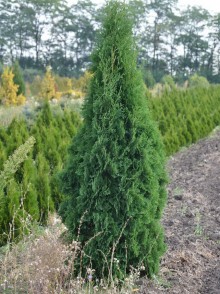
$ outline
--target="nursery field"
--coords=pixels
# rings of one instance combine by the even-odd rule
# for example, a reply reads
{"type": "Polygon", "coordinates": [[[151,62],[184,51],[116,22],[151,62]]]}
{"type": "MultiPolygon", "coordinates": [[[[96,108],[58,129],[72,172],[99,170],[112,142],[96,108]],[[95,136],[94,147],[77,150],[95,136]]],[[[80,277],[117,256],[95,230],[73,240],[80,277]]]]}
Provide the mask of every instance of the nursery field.
{"type": "MultiPolygon", "coordinates": [[[[57,175],[62,170],[67,154],[68,147],[80,124],[81,119],[79,108],[76,103],[64,99],[55,104],[51,101],[50,103],[35,105],[34,101],[30,101],[23,106],[3,107],[0,108],[0,170],[2,170],[4,164],[9,156],[32,135],[35,138],[36,142],[27,160],[15,174],[5,190],[6,195],[12,195],[9,202],[2,204],[0,208],[2,212],[0,216],[0,244],[5,244],[8,238],[8,235],[15,211],[20,211],[14,221],[14,226],[16,234],[12,236],[12,239],[19,237],[22,226],[20,219],[20,214],[23,214],[22,209],[24,208],[27,213],[31,215],[32,219],[38,221],[42,224],[46,223],[48,217],[48,213],[57,210],[63,198],[57,186],[57,175]],[[18,209],[20,200],[24,198],[24,207],[18,209]]],[[[151,113],[159,128],[167,156],[171,156],[184,147],[186,147],[209,135],[212,130],[220,125],[219,93],[220,85],[210,85],[207,89],[202,87],[187,89],[167,89],[160,95],[156,96],[152,96],[147,91],[146,96],[151,113]]]]}
{"type": "MultiPolygon", "coordinates": [[[[66,97],[56,101],[40,102],[31,98],[22,106],[0,106],[0,185],[0,195],[0,293],[30,293],[46,293],[62,293],[69,294],[74,289],[75,293],[130,293],[137,292],[141,294],[150,293],[185,293],[218,294],[220,289],[219,263],[220,235],[219,231],[220,217],[219,187],[220,171],[219,167],[220,161],[220,105],[220,85],[209,85],[208,87],[176,88],[164,87],[161,93],[154,95],[147,90],[143,94],[144,107],[149,107],[149,117],[153,118],[158,126],[168,160],[167,168],[169,176],[168,199],[163,218],[167,250],[161,262],[159,275],[153,275],[151,280],[140,277],[140,271],[132,273],[122,282],[122,288],[115,281],[109,289],[109,282],[97,288],[96,282],[86,279],[78,281],[73,275],[75,260],[70,258],[77,247],[67,247],[60,237],[65,229],[63,225],[50,225],[50,215],[66,213],[65,209],[60,209],[60,203],[65,203],[66,199],[61,190],[60,173],[64,166],[69,151],[80,150],[85,146],[75,139],[79,145],[71,145],[72,139],[85,127],[86,121],[82,114],[85,109],[86,99],[73,99],[66,97]],[[27,147],[28,157],[21,153],[23,159],[17,165],[15,153],[27,147]],[[15,163],[16,169],[6,170],[11,161],[15,163]],[[71,260],[70,266],[66,267],[66,260],[71,260]],[[12,244],[12,250],[7,249],[8,244],[12,244]],[[29,147],[30,137],[34,140],[29,147]]],[[[96,144],[89,144],[88,156],[99,153],[90,151],[96,144]]],[[[71,175],[64,179],[62,187],[66,185],[71,175]]],[[[114,132],[120,134],[117,121],[114,132]]],[[[98,160],[103,160],[106,152],[98,160]]],[[[98,114],[99,108],[93,113],[98,114]]],[[[111,154],[111,160],[116,156],[111,154]]],[[[98,116],[99,123],[102,116],[98,116]]],[[[143,126],[147,124],[145,119],[143,126]]],[[[81,158],[85,156],[83,152],[81,158]]]]}
{"type": "Polygon", "coordinates": [[[61,293],[55,291],[55,287],[61,287],[62,293],[105,293],[112,294],[121,293],[158,294],[162,293],[177,294],[181,293],[186,294],[218,294],[220,287],[220,273],[219,269],[220,259],[219,253],[220,247],[220,234],[219,230],[220,218],[220,189],[219,185],[220,173],[220,130],[216,129],[211,135],[188,148],[182,150],[169,159],[167,165],[170,181],[168,188],[168,201],[163,218],[167,248],[167,252],[162,259],[159,274],[151,280],[142,278],[135,282],[128,279],[127,284],[121,289],[117,288],[111,289],[105,288],[95,288],[92,283],[86,288],[81,287],[78,280],[74,280],[65,284],[69,279],[68,273],[63,270],[63,260],[72,252],[62,242],[60,235],[65,228],[57,222],[50,222],[45,231],[35,236],[33,232],[20,245],[13,247],[11,252],[4,256],[0,254],[0,281],[7,280],[7,285],[4,292],[4,282],[0,287],[0,293],[25,293],[25,287],[30,287],[30,293],[61,293]]]}
{"type": "Polygon", "coordinates": [[[220,185],[220,65],[218,59],[220,44],[220,14],[210,16],[199,7],[192,7],[176,15],[168,0],[152,1],[129,1],[111,0],[95,14],[95,7],[90,11],[92,1],[77,1],[69,7],[64,0],[30,0],[23,1],[8,0],[6,4],[0,4],[1,26],[3,32],[0,49],[0,293],[7,294],[149,294],[215,294],[220,293],[220,185]],[[210,43],[200,38],[209,26],[210,43]],[[155,13],[155,19],[144,28],[142,19],[150,18],[155,13]],[[25,31],[33,23],[33,32],[25,31]],[[17,21],[12,29],[10,22],[14,22],[14,15],[17,21]],[[22,54],[28,49],[32,55],[22,54]],[[145,43],[139,44],[139,39],[143,39],[145,43]],[[184,56],[179,55],[180,50],[184,52],[184,56]],[[44,38],[48,33],[49,39],[44,38]]]}
{"type": "Polygon", "coordinates": [[[220,287],[220,258],[219,254],[220,248],[220,233],[219,229],[220,221],[220,188],[219,184],[220,174],[220,131],[218,130],[210,136],[187,149],[181,151],[169,159],[168,167],[170,178],[168,202],[163,219],[163,223],[165,228],[166,241],[168,249],[162,261],[161,268],[159,276],[152,282],[145,280],[140,281],[141,288],[139,293],[143,294],[174,293],[183,293],[218,294],[220,287]]]}

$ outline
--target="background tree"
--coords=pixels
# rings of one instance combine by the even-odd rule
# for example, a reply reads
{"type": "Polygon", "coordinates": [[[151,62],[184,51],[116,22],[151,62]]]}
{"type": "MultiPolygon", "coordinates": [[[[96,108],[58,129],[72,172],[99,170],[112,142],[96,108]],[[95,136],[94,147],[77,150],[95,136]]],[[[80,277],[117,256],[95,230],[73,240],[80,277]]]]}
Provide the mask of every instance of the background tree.
{"type": "Polygon", "coordinates": [[[213,82],[218,83],[220,82],[220,33],[220,13],[216,13],[210,20],[210,24],[209,28],[211,28],[211,31],[209,35],[210,40],[211,40],[209,48],[209,56],[207,66],[209,75],[206,76],[213,82]]]}
{"type": "Polygon", "coordinates": [[[26,99],[22,94],[17,95],[18,90],[19,88],[19,86],[14,83],[14,75],[12,71],[7,67],[6,67],[1,77],[1,81],[0,96],[1,103],[7,106],[12,105],[17,105],[24,104],[24,103],[26,99]]]}
{"type": "Polygon", "coordinates": [[[0,171],[0,200],[1,204],[0,209],[0,246],[5,244],[9,237],[10,240],[17,237],[22,231],[24,225],[22,221],[22,216],[24,219],[24,211],[22,206],[21,208],[21,201],[22,193],[20,187],[16,182],[14,178],[15,173],[18,171],[21,165],[27,158],[28,153],[31,151],[35,142],[35,138],[31,137],[13,153],[3,165],[3,170],[0,171]]]}
{"type": "MultiPolygon", "coordinates": [[[[78,77],[91,65],[90,55],[97,37],[96,32],[102,18],[103,9],[90,0],[80,0],[73,4],[65,0],[0,0],[0,61],[6,65],[12,64],[16,59],[25,71],[25,78],[30,79],[30,72],[34,70],[35,75],[44,70],[46,65],[50,64],[54,72],[63,76],[78,77]]],[[[172,75],[176,81],[183,82],[192,74],[196,72],[208,78],[209,81],[216,82],[220,81],[219,60],[219,14],[212,14],[200,7],[190,6],[181,11],[177,8],[178,0],[156,0],[149,1],[137,0],[129,1],[134,19],[133,33],[136,37],[139,50],[138,63],[147,71],[151,71],[156,82],[160,81],[163,75],[168,74],[172,75]]]]}
{"type": "Polygon", "coordinates": [[[86,99],[83,112],[84,124],[76,136],[72,144],[66,168],[61,176],[62,188],[67,195],[67,199],[63,204],[60,212],[63,219],[67,225],[72,238],[77,238],[81,218],[84,213],[79,237],[84,251],[84,262],[91,265],[99,277],[107,274],[120,276],[129,271],[129,267],[145,265],[147,274],[151,276],[158,271],[160,257],[165,250],[163,230],[160,224],[160,220],[166,197],[165,183],[166,179],[163,148],[158,130],[152,120],[146,103],[145,88],[141,77],[141,73],[137,70],[135,46],[132,37],[132,27],[130,19],[129,6],[117,1],[112,1],[106,6],[102,32],[98,45],[93,57],[92,78],[89,93],[86,99]],[[120,268],[119,272],[117,265],[112,263],[112,256],[119,260],[120,268]]]}
{"type": "Polygon", "coordinates": [[[14,75],[13,79],[14,83],[18,86],[17,95],[23,94],[24,96],[25,94],[25,83],[23,77],[18,61],[16,61],[13,66],[12,69],[12,71],[14,75]]]}
{"type": "Polygon", "coordinates": [[[42,98],[48,101],[52,99],[56,99],[60,98],[56,88],[55,80],[53,76],[51,71],[51,67],[48,66],[46,69],[46,72],[41,84],[40,98],[42,98]]]}
{"type": "Polygon", "coordinates": [[[183,51],[183,55],[179,59],[179,67],[178,71],[183,71],[183,75],[187,76],[200,71],[203,64],[207,60],[204,60],[204,56],[206,56],[206,52],[208,48],[208,42],[205,36],[206,35],[201,33],[204,32],[204,28],[207,27],[208,21],[210,15],[208,11],[199,7],[192,7],[188,6],[182,13],[182,21],[180,26],[181,30],[177,41],[183,51]]]}
{"type": "Polygon", "coordinates": [[[209,87],[209,83],[207,79],[205,77],[199,76],[196,74],[192,75],[189,79],[189,87],[194,87],[207,88],[209,87]]]}
{"type": "Polygon", "coordinates": [[[79,76],[82,72],[83,67],[87,68],[90,60],[90,55],[94,45],[95,35],[95,25],[94,27],[95,19],[95,11],[93,2],[89,0],[82,0],[77,2],[77,4],[71,6],[69,16],[69,24],[67,28],[69,33],[71,34],[69,49],[71,53],[74,64],[74,68],[75,76],[79,76]]]}

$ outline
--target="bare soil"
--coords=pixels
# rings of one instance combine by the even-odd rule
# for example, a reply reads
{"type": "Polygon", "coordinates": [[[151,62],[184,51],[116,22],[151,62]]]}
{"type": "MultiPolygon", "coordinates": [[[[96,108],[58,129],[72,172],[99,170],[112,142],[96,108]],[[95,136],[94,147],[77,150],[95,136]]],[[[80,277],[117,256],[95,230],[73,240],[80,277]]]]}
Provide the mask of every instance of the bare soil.
{"type": "Polygon", "coordinates": [[[187,149],[183,150],[170,159],[168,163],[168,170],[170,177],[170,183],[168,189],[168,202],[165,211],[163,221],[168,249],[161,263],[161,269],[158,277],[151,281],[144,279],[139,281],[141,294],[179,293],[183,294],[187,293],[194,294],[198,293],[203,294],[220,294],[220,130],[214,132],[211,136],[201,141],[187,149]]]}

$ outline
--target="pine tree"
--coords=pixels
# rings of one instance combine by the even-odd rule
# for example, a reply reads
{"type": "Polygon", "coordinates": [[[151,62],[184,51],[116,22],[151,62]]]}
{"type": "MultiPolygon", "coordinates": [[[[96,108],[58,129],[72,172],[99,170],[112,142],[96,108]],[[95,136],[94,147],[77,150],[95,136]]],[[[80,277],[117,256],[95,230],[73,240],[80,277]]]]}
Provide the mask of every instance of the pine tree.
{"type": "Polygon", "coordinates": [[[60,214],[68,227],[73,239],[77,237],[80,225],[80,240],[84,249],[85,255],[83,260],[85,264],[91,262],[97,276],[110,275],[120,276],[128,272],[130,266],[145,265],[148,276],[151,276],[158,271],[160,257],[165,252],[164,236],[160,221],[162,212],[166,199],[166,192],[165,185],[167,181],[164,165],[164,157],[163,146],[156,126],[152,120],[147,104],[144,85],[141,75],[136,66],[136,52],[134,43],[132,39],[132,28],[128,6],[117,1],[113,1],[106,5],[106,13],[100,40],[93,57],[92,77],[90,87],[83,110],[84,124],[75,137],[71,146],[67,165],[61,176],[61,187],[67,197],[60,210],[60,214]],[[111,264],[112,256],[119,260],[120,271],[115,263],[111,264]],[[82,215],[84,215],[81,227],[80,222],[82,215]]]}
{"type": "Polygon", "coordinates": [[[17,96],[21,95],[19,94],[25,95],[25,84],[22,74],[18,61],[16,61],[13,66],[12,69],[12,71],[14,75],[13,80],[15,85],[19,86],[17,92],[17,96]]]}

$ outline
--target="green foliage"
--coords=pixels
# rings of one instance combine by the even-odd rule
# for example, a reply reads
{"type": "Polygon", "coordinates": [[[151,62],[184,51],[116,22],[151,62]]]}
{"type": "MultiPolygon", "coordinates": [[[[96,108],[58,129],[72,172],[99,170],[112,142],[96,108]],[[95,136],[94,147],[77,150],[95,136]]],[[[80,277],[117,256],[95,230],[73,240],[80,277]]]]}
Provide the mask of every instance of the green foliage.
{"type": "Polygon", "coordinates": [[[62,199],[62,194],[58,191],[56,174],[61,168],[67,152],[67,147],[81,122],[77,114],[65,110],[61,110],[57,113],[51,111],[49,104],[45,104],[39,112],[30,126],[27,121],[23,120],[14,119],[7,129],[0,128],[0,170],[4,169],[0,174],[0,215],[0,245],[4,244],[11,233],[12,223],[16,233],[10,238],[19,238],[21,233],[25,233],[21,220],[27,218],[33,221],[37,221],[44,225],[47,221],[48,217],[48,213],[57,209],[62,199]],[[30,153],[28,157],[26,153],[30,153]]]}
{"type": "Polygon", "coordinates": [[[33,147],[35,140],[33,137],[30,137],[26,143],[22,145],[15,151],[13,155],[10,156],[8,160],[4,163],[2,172],[0,172],[0,190],[3,190],[7,183],[13,176],[16,172],[21,164],[27,157],[27,155],[33,147]]]}
{"type": "Polygon", "coordinates": [[[154,78],[152,73],[150,72],[152,71],[146,70],[147,71],[143,70],[143,78],[145,83],[148,88],[152,88],[156,83],[156,82],[154,78]]]}
{"type": "Polygon", "coordinates": [[[40,218],[42,223],[45,223],[48,217],[49,212],[54,210],[53,203],[51,196],[50,179],[50,167],[48,162],[42,154],[39,154],[36,159],[36,164],[38,173],[38,177],[36,179],[36,189],[38,193],[38,202],[40,214],[40,218]]]}
{"type": "Polygon", "coordinates": [[[39,220],[40,218],[40,210],[38,198],[39,191],[36,184],[36,179],[38,179],[38,171],[34,163],[32,158],[28,158],[24,163],[22,173],[22,184],[21,182],[22,191],[24,191],[24,196],[23,203],[25,211],[28,212],[32,219],[33,220],[39,220]]]}
{"type": "MultiPolygon", "coordinates": [[[[3,169],[0,173],[0,236],[0,245],[4,244],[8,240],[14,239],[19,236],[23,228],[22,217],[24,220],[24,208],[21,204],[23,201],[22,197],[21,188],[14,178],[15,173],[18,171],[22,163],[26,160],[29,153],[33,147],[35,140],[33,137],[31,137],[13,153],[3,165],[3,169]]],[[[28,199],[29,202],[33,199],[28,199]]],[[[33,209],[32,205],[30,209],[33,209]]]]}
{"type": "Polygon", "coordinates": [[[13,80],[15,85],[19,86],[17,92],[17,96],[21,95],[19,94],[25,95],[25,84],[21,70],[20,66],[19,65],[18,61],[16,61],[13,66],[12,69],[12,71],[14,75],[13,80]]]}
{"type": "Polygon", "coordinates": [[[173,89],[173,91],[164,91],[160,96],[150,98],[150,105],[154,118],[158,123],[159,128],[163,138],[164,144],[166,148],[166,154],[170,155],[178,151],[181,147],[190,145],[191,143],[195,143],[197,140],[206,136],[217,126],[220,124],[220,98],[219,94],[220,90],[220,86],[209,86],[208,88],[200,87],[195,87],[184,90],[180,89],[173,89]]]}
{"type": "Polygon", "coordinates": [[[172,76],[170,75],[167,75],[163,76],[163,77],[161,81],[163,85],[164,84],[168,89],[172,89],[175,88],[175,83],[172,76]]]}
{"type": "Polygon", "coordinates": [[[132,38],[132,28],[128,13],[128,6],[117,1],[112,1],[106,6],[103,28],[99,43],[93,57],[93,75],[83,111],[84,124],[72,142],[66,167],[61,176],[61,189],[67,196],[59,212],[68,227],[73,239],[78,237],[84,250],[83,263],[91,265],[98,277],[105,275],[124,277],[129,270],[130,266],[137,267],[143,264],[149,277],[158,271],[160,258],[165,249],[163,230],[159,222],[166,199],[166,192],[165,185],[167,181],[164,165],[164,159],[163,148],[157,128],[151,119],[145,96],[145,87],[141,77],[141,73],[137,70],[135,47],[132,38]],[[117,263],[113,263],[113,257],[119,260],[119,271],[117,263]],[[78,236],[79,226],[81,231],[78,236]]]}
{"type": "Polygon", "coordinates": [[[209,83],[208,81],[205,77],[201,76],[197,75],[199,74],[196,74],[192,75],[189,79],[189,87],[193,87],[208,88],[210,84],[209,83]]]}
{"type": "MultiPolygon", "coordinates": [[[[25,71],[24,77],[30,82],[37,71],[44,69],[45,64],[51,64],[53,71],[61,76],[78,77],[89,67],[90,55],[97,37],[96,31],[102,17],[102,10],[96,1],[86,0],[75,1],[59,0],[30,0],[16,1],[16,5],[14,5],[15,0],[1,1],[0,2],[0,62],[11,63],[14,57],[18,58],[21,66],[25,71]]],[[[218,47],[220,39],[220,18],[219,13],[211,14],[208,10],[193,6],[186,7],[181,11],[176,8],[178,0],[162,0],[152,1],[137,0],[128,1],[133,10],[135,21],[134,33],[137,38],[140,53],[138,59],[139,64],[143,64],[153,73],[155,81],[159,82],[164,74],[171,74],[179,84],[185,81],[190,73],[198,72],[206,77],[211,81],[216,83],[220,81],[220,65],[218,61],[218,47]]]]}

